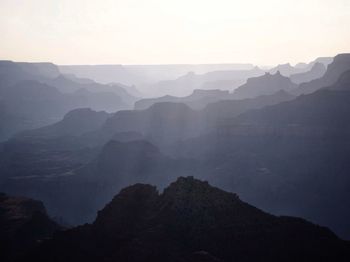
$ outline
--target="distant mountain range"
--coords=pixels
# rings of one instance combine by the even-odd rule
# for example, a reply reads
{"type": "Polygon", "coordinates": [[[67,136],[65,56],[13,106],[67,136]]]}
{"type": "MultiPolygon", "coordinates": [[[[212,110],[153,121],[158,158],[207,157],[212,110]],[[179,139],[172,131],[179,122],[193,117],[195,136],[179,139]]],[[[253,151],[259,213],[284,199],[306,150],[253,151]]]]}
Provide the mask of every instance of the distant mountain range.
{"type": "MultiPolygon", "coordinates": [[[[81,65],[59,66],[60,71],[64,74],[75,75],[82,78],[88,78],[101,83],[122,83],[128,85],[136,85],[140,91],[149,97],[169,95],[176,96],[187,96],[195,89],[218,89],[231,91],[237,87],[245,83],[248,78],[264,74],[266,70],[274,74],[278,71],[283,75],[289,77],[294,74],[305,73],[311,70],[315,63],[319,63],[327,67],[332,61],[333,57],[320,57],[309,63],[300,63],[294,66],[289,64],[279,65],[275,68],[263,70],[258,68],[251,64],[205,64],[193,65],[189,64],[167,65],[81,65]]],[[[318,75],[310,72],[311,75],[304,78],[309,81],[318,75]]],[[[301,80],[296,80],[299,85],[301,80]]]]}
{"type": "Polygon", "coordinates": [[[264,71],[256,67],[248,70],[236,70],[218,71],[214,71],[203,74],[195,74],[194,72],[190,72],[174,80],[161,81],[149,86],[148,90],[154,95],[167,95],[183,96],[188,95],[195,89],[202,89],[209,85],[210,89],[213,86],[219,85],[219,89],[223,87],[222,83],[225,82],[225,86],[229,86],[228,90],[231,91],[235,88],[241,85],[249,78],[257,76],[264,74],[264,71]]]}
{"type": "MultiPolygon", "coordinates": [[[[236,192],[245,200],[274,214],[299,216],[330,228],[343,238],[350,238],[349,189],[349,127],[350,99],[349,84],[350,54],[339,54],[328,66],[323,75],[320,63],[300,64],[294,67],[303,69],[297,74],[291,74],[289,78],[279,72],[263,74],[250,78],[234,92],[214,90],[198,90],[186,97],[169,96],[142,100],[135,103],[136,111],[129,107],[134,98],[121,86],[116,87],[114,92],[113,85],[99,84],[91,80],[65,75],[39,80],[20,77],[22,81],[1,86],[0,116],[1,128],[6,129],[16,121],[21,125],[5,135],[11,138],[0,144],[0,190],[9,194],[22,195],[42,200],[51,216],[61,215],[68,223],[75,225],[94,220],[95,215],[118,190],[133,183],[153,183],[161,188],[181,175],[194,175],[226,190],[236,192]],[[47,126],[27,124],[54,118],[47,126]],[[117,107],[116,112],[101,112],[108,106],[117,107]],[[24,131],[29,125],[34,129],[24,131]],[[309,82],[294,83],[314,79],[309,82]],[[105,90],[99,93],[94,89],[105,90]],[[317,74],[322,76],[316,80],[317,74]]],[[[194,74],[185,78],[203,79],[218,72],[203,74],[194,74]]],[[[219,255],[207,250],[214,258],[225,259],[219,255]]],[[[10,63],[12,71],[21,67],[10,63]]],[[[222,72],[218,75],[241,74],[222,72]]],[[[261,71],[255,68],[241,71],[261,71]]],[[[2,83],[14,81],[6,78],[2,83]]]]}
{"type": "Polygon", "coordinates": [[[331,57],[320,57],[309,63],[299,63],[292,67],[289,63],[277,65],[277,66],[269,70],[270,73],[275,74],[278,70],[283,76],[290,77],[296,74],[302,74],[312,70],[312,69],[315,65],[316,64],[322,64],[326,69],[329,64],[333,62],[333,58],[331,57]]]}
{"type": "Polygon", "coordinates": [[[59,68],[63,74],[73,74],[79,77],[92,79],[98,82],[107,84],[112,82],[117,83],[122,83],[128,85],[136,85],[149,84],[165,80],[175,79],[190,72],[193,72],[197,74],[203,74],[214,71],[239,70],[249,70],[255,67],[251,64],[177,64],[171,64],[167,65],[71,65],[73,66],[65,65],[60,65],[59,68]]]}
{"type": "Polygon", "coordinates": [[[157,98],[142,99],[136,102],[135,103],[135,109],[139,110],[148,108],[155,103],[166,102],[184,103],[193,109],[203,109],[209,104],[224,100],[237,100],[272,95],[280,91],[293,92],[297,87],[297,85],[291,82],[289,78],[283,76],[278,72],[272,76],[269,72],[261,76],[249,78],[246,83],[240,86],[232,92],[225,90],[204,90],[198,89],[193,91],[191,95],[183,97],[169,96],[169,95],[157,98]]]}
{"type": "Polygon", "coordinates": [[[105,85],[99,84],[93,81],[80,80],[76,78],[73,80],[60,74],[59,70],[54,64],[48,63],[17,63],[9,61],[0,61],[0,141],[5,140],[20,131],[27,129],[35,128],[53,123],[62,118],[64,114],[75,108],[87,107],[97,110],[103,110],[113,112],[122,109],[132,108],[136,98],[128,93],[125,89],[125,86],[113,85],[105,85]]]}

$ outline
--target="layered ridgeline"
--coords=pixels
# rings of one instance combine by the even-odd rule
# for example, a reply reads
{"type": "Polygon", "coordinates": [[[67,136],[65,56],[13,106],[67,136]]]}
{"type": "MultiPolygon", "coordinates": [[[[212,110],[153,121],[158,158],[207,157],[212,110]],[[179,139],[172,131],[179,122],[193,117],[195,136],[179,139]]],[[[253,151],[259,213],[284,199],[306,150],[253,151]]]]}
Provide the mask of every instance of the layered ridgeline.
{"type": "Polygon", "coordinates": [[[219,123],[217,133],[188,141],[179,146],[182,150],[182,156],[190,156],[194,158],[201,159],[206,163],[211,163],[211,167],[207,169],[208,174],[201,173],[214,181],[218,181],[223,187],[233,189],[252,203],[275,213],[290,214],[302,216],[322,224],[327,224],[343,236],[349,237],[350,231],[349,225],[350,213],[346,207],[350,205],[350,197],[349,192],[350,180],[348,174],[350,168],[348,157],[350,150],[349,138],[350,134],[350,124],[348,116],[350,112],[349,72],[345,72],[340,78],[336,84],[308,95],[304,95],[290,101],[244,113],[230,120],[219,123]],[[210,176],[215,171],[215,178],[210,176]]]}
{"type": "Polygon", "coordinates": [[[290,100],[295,97],[283,91],[279,91],[270,95],[259,96],[255,98],[238,100],[222,100],[214,103],[210,103],[201,110],[195,110],[189,107],[193,105],[192,101],[183,103],[165,102],[156,103],[146,109],[142,110],[119,111],[107,120],[100,129],[85,135],[85,140],[90,142],[104,143],[113,137],[116,133],[127,132],[137,132],[143,135],[144,138],[150,141],[163,149],[168,145],[207,133],[213,132],[217,123],[236,116],[248,110],[261,108],[268,105],[277,104],[281,102],[290,100]]]}
{"type": "MultiPolygon", "coordinates": [[[[324,90],[294,99],[283,90],[274,94],[250,99],[222,101],[208,105],[203,111],[195,111],[183,104],[165,103],[156,104],[145,110],[135,111],[121,111],[88,128],[68,133],[61,130],[69,130],[70,122],[65,122],[43,129],[24,134],[3,144],[1,168],[1,188],[16,194],[23,192],[29,196],[42,199],[52,214],[62,213],[68,222],[77,223],[92,219],[94,212],[103,206],[115,191],[131,182],[150,182],[161,185],[180,174],[196,174],[229,190],[234,190],[254,204],[275,213],[299,215],[329,226],[344,237],[348,236],[347,190],[348,180],[345,174],[349,169],[347,158],[349,151],[345,127],[349,110],[349,99],[345,81],[344,88],[340,88],[342,79],[349,79],[343,76],[337,86],[341,91],[324,90]],[[128,147],[137,148],[130,151],[133,157],[122,158],[128,147]],[[100,160],[106,149],[112,157],[100,160]],[[142,154],[136,152],[155,152],[160,148],[159,153],[142,154]],[[148,140],[141,143],[131,142],[139,139],[148,140]],[[108,143],[111,139],[125,142],[108,143]],[[146,172],[142,171],[145,166],[150,170],[146,172]],[[73,195],[77,202],[71,200],[73,195]]],[[[73,119],[77,127],[83,126],[79,121],[91,122],[85,113],[73,119]]]]}
{"type": "Polygon", "coordinates": [[[309,82],[303,83],[300,84],[298,89],[296,90],[295,94],[299,95],[302,94],[308,94],[313,92],[321,88],[333,85],[339,78],[341,74],[350,69],[350,54],[346,53],[347,54],[340,54],[334,57],[334,58],[333,62],[328,65],[327,70],[323,76],[321,78],[315,79],[309,82]]]}
{"type": "Polygon", "coordinates": [[[0,61],[0,140],[4,140],[10,137],[14,134],[25,129],[35,128],[55,122],[62,118],[64,114],[75,108],[87,107],[97,110],[102,110],[113,112],[122,109],[132,108],[133,104],[136,99],[125,90],[126,86],[122,86],[114,84],[106,85],[102,85],[87,79],[81,79],[70,76],[62,76],[55,65],[50,63],[17,63],[10,61],[0,61]]]}
{"type": "Polygon", "coordinates": [[[68,221],[73,224],[86,221],[111,198],[115,190],[127,185],[131,182],[151,182],[162,186],[171,179],[183,172],[192,173],[199,163],[179,158],[175,159],[167,158],[154,146],[148,142],[128,143],[137,140],[147,140],[159,147],[162,151],[173,152],[182,149],[177,147],[177,143],[191,137],[195,137],[201,134],[214,132],[217,123],[236,116],[245,111],[293,99],[293,97],[282,91],[270,96],[263,96],[253,99],[230,101],[223,101],[212,104],[202,111],[194,111],[185,105],[181,104],[164,103],[155,105],[143,111],[121,111],[113,115],[102,112],[97,112],[87,109],[78,109],[69,113],[58,123],[34,130],[24,132],[3,144],[0,153],[1,157],[0,168],[0,189],[13,194],[22,194],[44,200],[49,212],[56,216],[60,214],[68,221]],[[151,155],[153,160],[149,164],[148,151],[159,152],[151,155]],[[85,210],[78,211],[83,205],[75,206],[80,201],[85,203],[85,210]],[[81,187],[87,180],[92,181],[89,186],[81,187]],[[101,183],[105,186],[97,190],[95,186],[101,183]],[[116,167],[125,165],[125,170],[116,167]],[[129,146],[132,153],[128,154],[129,146]],[[122,142],[107,142],[111,140],[122,142]],[[145,170],[146,165],[150,171],[145,170]]]}
{"type": "Polygon", "coordinates": [[[0,193],[0,257],[1,261],[11,261],[24,255],[31,249],[38,245],[40,241],[52,237],[53,233],[63,228],[49,218],[43,205],[40,201],[38,201],[22,197],[13,197],[0,193]]]}
{"type": "Polygon", "coordinates": [[[338,239],[331,231],[326,228],[318,226],[299,218],[289,217],[277,217],[264,212],[240,200],[236,194],[226,192],[211,186],[207,182],[203,182],[192,177],[180,177],[160,194],[154,186],[143,184],[136,184],[123,189],[106,207],[101,210],[93,223],[77,227],[57,234],[24,257],[23,261],[140,261],[306,261],[349,261],[350,249],[349,243],[338,239]]]}
{"type": "MultiPolygon", "coordinates": [[[[280,64],[273,68],[268,71],[273,74],[274,74],[278,71],[284,76],[289,77],[293,80],[296,76],[296,79],[300,80],[303,78],[297,79],[301,76],[313,76],[316,68],[321,68],[320,66],[321,64],[325,68],[333,61],[333,57],[320,57],[316,59],[315,60],[308,63],[299,63],[294,66],[293,66],[288,63],[284,64],[280,64]]],[[[304,79],[310,81],[308,77],[304,79]]],[[[305,82],[309,82],[307,81],[302,81],[305,82]]]]}
{"type": "Polygon", "coordinates": [[[264,74],[264,71],[257,67],[247,70],[224,70],[208,72],[204,74],[197,74],[193,72],[189,72],[186,74],[176,79],[172,80],[161,81],[154,84],[149,87],[149,91],[154,96],[167,95],[180,96],[189,95],[193,90],[198,89],[216,89],[227,90],[231,91],[241,85],[249,78],[259,76],[264,74]]]}
{"type": "MultiPolygon", "coordinates": [[[[1,125],[0,132],[0,139],[5,140],[21,130],[36,128],[55,122],[70,110],[81,107],[88,107],[94,110],[102,110],[113,112],[123,109],[132,108],[136,98],[139,94],[135,87],[118,84],[99,84],[90,79],[77,77],[71,73],[76,71],[63,71],[71,74],[62,75],[56,65],[49,63],[17,63],[9,61],[0,61],[0,121],[1,125]]],[[[201,109],[209,103],[224,99],[240,99],[244,97],[215,91],[203,91],[206,89],[220,89],[231,90],[241,85],[249,78],[263,75],[264,71],[249,65],[243,65],[236,67],[232,65],[203,65],[203,71],[201,66],[195,67],[181,66],[175,70],[172,66],[159,66],[155,68],[144,66],[132,68],[133,73],[129,77],[135,76],[136,83],[137,75],[147,74],[154,75],[161,72],[169,78],[184,70],[197,68],[194,74],[188,74],[176,80],[164,81],[147,86],[153,92],[175,94],[191,93],[195,89],[200,88],[204,90],[195,92],[189,97],[180,98],[166,97],[149,101],[140,101],[135,108],[144,109],[154,103],[162,101],[171,101],[184,102],[194,109],[201,109]],[[208,72],[209,68],[221,70],[208,72]],[[172,70],[178,72],[173,74],[172,70]]],[[[299,83],[321,76],[322,72],[315,71],[317,65],[327,65],[327,59],[318,59],[308,64],[292,67],[294,73],[299,72],[306,75],[291,75],[291,79],[299,83]]],[[[290,83],[282,82],[278,83],[277,75],[266,87],[257,89],[253,87],[245,86],[244,90],[252,89],[252,93],[244,98],[270,94],[274,91],[286,90],[290,83]]],[[[114,73],[113,77],[122,79],[124,69],[120,71],[121,66],[114,67],[102,66],[97,68],[87,66],[84,70],[88,72],[80,76],[95,76],[93,71],[96,70],[106,77],[114,73]]],[[[286,66],[279,66],[270,71],[276,72],[280,69],[283,73],[286,66]]],[[[264,82],[264,78],[256,78],[256,81],[264,82]]],[[[96,77],[102,81],[107,79],[96,77]]],[[[297,90],[296,94],[302,92],[297,90]]],[[[155,81],[155,77],[150,77],[155,81]]]]}
{"type": "Polygon", "coordinates": [[[335,57],[334,62],[332,58],[320,58],[308,64],[293,67],[289,64],[280,65],[270,70],[266,73],[258,68],[251,69],[249,77],[244,77],[248,73],[243,71],[212,72],[205,75],[209,78],[214,75],[220,80],[209,82],[213,85],[203,84],[204,80],[200,77],[194,74],[189,74],[175,81],[170,81],[158,83],[165,86],[163,92],[170,94],[172,93],[166,91],[169,84],[173,90],[181,88],[187,90],[187,93],[196,88],[200,88],[203,90],[194,90],[193,93],[183,97],[168,95],[157,98],[141,99],[135,103],[135,109],[145,109],[156,103],[163,102],[176,102],[184,103],[193,109],[201,109],[211,103],[222,100],[236,100],[250,98],[254,98],[263,95],[270,95],[281,90],[297,95],[313,92],[320,88],[333,84],[343,72],[350,68],[349,63],[350,59],[348,54],[340,54],[335,57]],[[223,88],[220,83],[224,82],[224,78],[233,78],[237,77],[243,80],[238,85],[228,84],[229,88],[223,88]],[[329,71],[325,75],[328,64],[330,67],[329,71]],[[210,90],[206,90],[205,86],[211,86],[210,90]],[[195,85],[197,82],[201,83],[195,85]]]}
{"type": "Polygon", "coordinates": [[[291,81],[297,84],[299,84],[309,82],[315,79],[321,78],[325,73],[326,71],[326,66],[323,64],[319,62],[316,62],[309,71],[305,72],[297,73],[290,76],[291,81]]]}
{"type": "MultiPolygon", "coordinates": [[[[237,192],[251,203],[277,214],[297,215],[330,227],[343,237],[349,238],[348,188],[349,182],[347,174],[350,168],[347,159],[349,154],[348,133],[349,96],[347,90],[347,73],[338,78],[338,83],[326,86],[321,85],[318,92],[296,98],[283,89],[283,85],[276,92],[247,99],[220,101],[210,104],[201,110],[194,110],[185,104],[168,102],[155,104],[144,110],[133,110],[120,111],[112,115],[85,110],[71,112],[62,122],[41,129],[23,133],[1,145],[0,176],[0,189],[13,194],[22,194],[43,200],[51,215],[61,214],[69,222],[75,224],[92,220],[96,210],[102,208],[115,192],[129,183],[146,182],[162,186],[179,175],[192,174],[210,181],[228,190],[237,192]]],[[[255,86],[257,91],[266,90],[271,93],[270,85],[255,86]]],[[[338,58],[328,67],[335,68],[344,63],[338,58]]],[[[279,75],[262,75],[266,78],[288,80],[279,75]]]]}
{"type": "Polygon", "coordinates": [[[278,72],[275,74],[265,73],[264,75],[255,77],[249,78],[246,83],[240,86],[232,92],[221,90],[194,90],[191,95],[183,97],[169,96],[169,95],[157,98],[141,99],[135,103],[135,109],[139,110],[146,109],[155,104],[163,102],[183,103],[195,110],[200,110],[206,107],[207,105],[224,100],[240,100],[250,98],[256,98],[260,96],[267,96],[276,94],[280,91],[289,92],[294,92],[297,87],[297,85],[291,82],[289,78],[283,76],[278,72]]]}
{"type": "Polygon", "coordinates": [[[251,64],[165,64],[163,65],[83,65],[59,66],[59,69],[66,74],[73,74],[79,77],[92,79],[101,83],[108,83],[112,82],[121,83],[128,85],[136,85],[138,89],[149,96],[159,96],[167,94],[178,95],[187,95],[194,89],[202,88],[207,89],[224,88],[224,84],[229,90],[234,85],[240,84],[242,80],[251,76],[251,70],[255,67],[251,64]],[[192,74],[197,79],[195,83],[191,79],[192,74]],[[219,83],[223,85],[217,86],[219,83]]]}

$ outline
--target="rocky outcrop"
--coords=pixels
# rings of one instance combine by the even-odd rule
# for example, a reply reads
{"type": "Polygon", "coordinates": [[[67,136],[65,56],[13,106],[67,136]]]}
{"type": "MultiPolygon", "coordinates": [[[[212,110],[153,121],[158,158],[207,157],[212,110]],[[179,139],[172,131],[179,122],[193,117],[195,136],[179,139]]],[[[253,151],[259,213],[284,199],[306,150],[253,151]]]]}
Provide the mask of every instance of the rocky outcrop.
{"type": "Polygon", "coordinates": [[[154,186],[138,184],[123,189],[104,209],[100,211],[94,223],[63,232],[30,254],[28,258],[37,261],[110,261],[254,261],[258,259],[264,261],[332,261],[347,261],[349,257],[349,244],[339,239],[328,229],[312,224],[302,219],[290,217],[277,217],[266,213],[240,200],[237,195],[223,191],[208,184],[190,177],[181,177],[159,194],[154,186]]]}
{"type": "Polygon", "coordinates": [[[0,257],[1,261],[11,261],[15,258],[21,256],[31,248],[37,245],[39,241],[52,237],[53,233],[61,228],[58,224],[51,220],[47,215],[44,206],[41,202],[26,198],[20,197],[11,197],[0,192],[0,257]]]}

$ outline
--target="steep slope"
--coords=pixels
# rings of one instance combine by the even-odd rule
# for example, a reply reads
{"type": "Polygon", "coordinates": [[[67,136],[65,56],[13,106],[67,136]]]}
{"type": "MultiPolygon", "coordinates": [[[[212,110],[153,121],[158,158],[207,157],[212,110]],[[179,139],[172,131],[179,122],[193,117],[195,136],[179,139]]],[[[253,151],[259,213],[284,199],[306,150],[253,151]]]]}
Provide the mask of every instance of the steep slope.
{"type": "Polygon", "coordinates": [[[155,187],[143,184],[137,184],[124,189],[103,209],[99,212],[94,224],[86,225],[58,234],[53,240],[45,242],[41,247],[31,253],[27,259],[33,259],[37,261],[106,261],[252,261],[260,260],[265,261],[347,261],[349,257],[349,244],[339,239],[328,229],[320,227],[298,218],[272,216],[240,200],[238,196],[210,186],[207,182],[202,182],[191,177],[185,178],[181,177],[165,189],[162,194],[158,193],[155,187]]]}

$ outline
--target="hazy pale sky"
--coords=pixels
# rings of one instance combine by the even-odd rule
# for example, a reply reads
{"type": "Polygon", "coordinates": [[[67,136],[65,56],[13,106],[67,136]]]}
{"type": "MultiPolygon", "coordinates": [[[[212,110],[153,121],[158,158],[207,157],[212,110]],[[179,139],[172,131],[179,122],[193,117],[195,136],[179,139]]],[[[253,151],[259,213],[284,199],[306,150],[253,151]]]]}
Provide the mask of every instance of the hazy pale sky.
{"type": "Polygon", "coordinates": [[[0,59],[9,59],[17,61],[51,61],[58,64],[138,64],[247,62],[272,65],[278,63],[308,61],[320,56],[332,56],[344,52],[350,52],[350,0],[122,0],[0,0],[0,59]]]}

